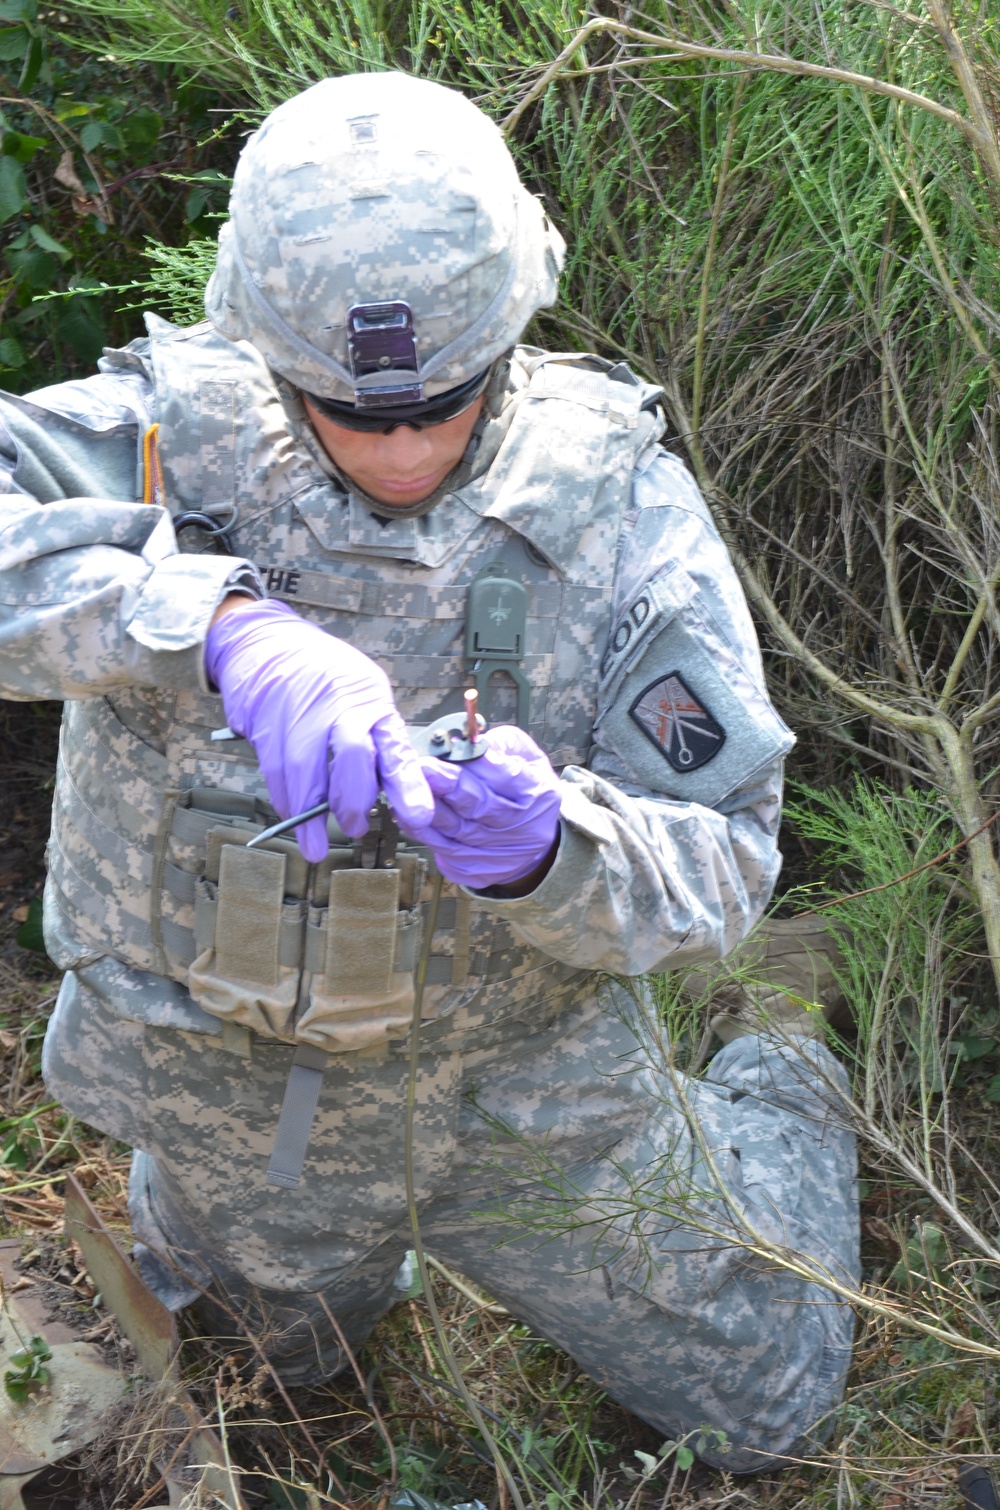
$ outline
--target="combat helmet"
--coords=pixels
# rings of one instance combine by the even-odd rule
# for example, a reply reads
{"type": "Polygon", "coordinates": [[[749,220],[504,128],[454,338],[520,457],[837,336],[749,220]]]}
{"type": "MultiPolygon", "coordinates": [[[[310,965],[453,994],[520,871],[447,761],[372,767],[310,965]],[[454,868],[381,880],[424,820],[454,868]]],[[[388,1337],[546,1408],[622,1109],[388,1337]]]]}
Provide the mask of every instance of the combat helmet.
{"type": "Polygon", "coordinates": [[[448,392],[474,393],[515,342],[536,310],[554,302],[565,246],[538,199],[526,192],[497,126],[458,91],[399,73],[386,71],[326,79],[280,105],[244,147],[235,173],[229,220],[220,230],[218,262],[206,292],[207,315],[223,336],[251,341],[274,371],[305,392],[363,414],[418,412],[448,392]]]}

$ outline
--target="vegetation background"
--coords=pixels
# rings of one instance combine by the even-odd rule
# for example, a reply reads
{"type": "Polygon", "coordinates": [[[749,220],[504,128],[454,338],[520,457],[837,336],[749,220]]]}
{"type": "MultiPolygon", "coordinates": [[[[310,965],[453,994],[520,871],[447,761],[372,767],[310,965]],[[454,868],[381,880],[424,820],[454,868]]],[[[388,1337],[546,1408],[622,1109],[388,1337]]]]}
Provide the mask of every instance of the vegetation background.
{"type": "MultiPolygon", "coordinates": [[[[571,246],[561,304],[537,323],[540,342],[623,357],[663,386],[672,446],[689,460],[734,554],[763,637],[771,686],[800,742],[791,760],[783,912],[826,903],[852,938],[843,979],[856,1027],[833,1041],[853,1073],[852,1116],[863,1142],[864,1264],[856,1369],[829,1442],[798,1468],[739,1482],[691,1466],[693,1443],[662,1444],[606,1402],[570,1365],[453,1277],[437,1274],[448,1335],[507,1461],[517,1494],[536,1506],[738,1504],[905,1507],[959,1503],[959,1467],[997,1461],[1000,1035],[1000,871],[994,837],[1000,767],[998,389],[1000,366],[1000,14],[984,0],[721,0],[651,0],[642,10],[618,0],[238,0],[77,0],[44,12],[31,0],[0,0],[0,379],[17,392],[86,371],[102,347],[140,334],[139,305],[197,320],[229,174],[244,133],[276,102],[330,72],[395,66],[460,86],[493,115],[571,246]]],[[[421,1299],[414,1297],[388,1321],[359,1363],[361,1383],[295,1406],[213,1372],[258,1503],[304,1505],[384,1498],[384,1484],[451,1501],[476,1495],[507,1510],[511,1488],[490,1466],[481,1433],[449,1387],[421,1299]]],[[[53,719],[7,719],[3,825],[8,903],[0,1041],[8,1060],[10,1113],[0,1128],[9,1230],[58,1234],[58,1171],[82,1158],[105,1210],[122,1223],[123,1155],[45,1104],[36,1060],[52,980],[31,955],[39,829],[53,719]]],[[[150,1490],[141,1456],[120,1443],[88,1468],[93,1504],[132,1506],[150,1490]]],[[[657,984],[677,1066],[694,1058],[701,1020],[668,978],[657,984]]],[[[64,1262],[55,1235],[37,1246],[39,1265],[64,1262]]]]}

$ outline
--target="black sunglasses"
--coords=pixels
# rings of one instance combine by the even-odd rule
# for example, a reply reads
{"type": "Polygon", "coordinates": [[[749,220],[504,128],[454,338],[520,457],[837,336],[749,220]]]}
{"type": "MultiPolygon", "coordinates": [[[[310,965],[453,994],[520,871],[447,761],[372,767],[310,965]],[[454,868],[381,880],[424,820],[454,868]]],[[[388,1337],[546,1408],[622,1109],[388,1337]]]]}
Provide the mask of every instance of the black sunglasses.
{"type": "Polygon", "coordinates": [[[463,413],[485,389],[490,372],[488,368],[468,381],[420,403],[383,407],[367,412],[358,409],[355,405],[303,392],[303,397],[322,415],[334,423],[354,431],[386,434],[401,424],[420,429],[441,424],[463,413]]]}

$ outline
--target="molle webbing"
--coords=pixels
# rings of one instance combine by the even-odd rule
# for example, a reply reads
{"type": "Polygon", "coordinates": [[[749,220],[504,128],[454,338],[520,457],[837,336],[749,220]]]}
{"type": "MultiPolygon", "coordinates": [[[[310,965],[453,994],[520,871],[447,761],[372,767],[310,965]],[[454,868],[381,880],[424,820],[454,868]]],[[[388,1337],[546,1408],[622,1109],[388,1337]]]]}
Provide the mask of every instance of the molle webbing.
{"type": "MultiPolygon", "coordinates": [[[[270,597],[277,597],[292,603],[297,601],[338,611],[374,617],[465,621],[468,589],[463,586],[448,585],[404,584],[348,577],[331,571],[318,572],[302,568],[276,567],[260,561],[259,567],[270,597]]],[[[526,587],[528,616],[534,619],[556,620],[560,613],[562,590],[558,582],[531,583],[526,587]]]]}
{"type": "MultiPolygon", "coordinates": [[[[279,966],[324,976],[332,995],[350,995],[335,984],[350,959],[362,960],[370,970],[373,957],[385,960],[385,972],[411,971],[415,966],[418,940],[429,909],[410,893],[421,852],[402,851],[398,857],[399,871],[356,870],[357,848],[333,847],[324,863],[310,869],[293,839],[272,840],[267,848],[244,851],[242,847],[274,819],[266,804],[242,794],[195,788],[174,799],[167,816],[162,855],[157,870],[158,890],[193,916],[189,927],[166,917],[162,906],[154,908],[154,930],[167,956],[168,973],[183,980],[194,959],[221,942],[219,885],[223,855],[227,856],[225,890],[232,899],[224,911],[227,940],[221,946],[234,964],[255,957],[258,949],[279,966]],[[364,888],[390,888],[397,873],[403,880],[396,910],[419,911],[419,916],[396,923],[391,949],[387,933],[378,934],[371,909],[361,898],[364,888]],[[254,869],[254,857],[275,853],[285,860],[282,874],[271,864],[271,900],[265,917],[254,900],[254,877],[265,874],[269,861],[254,869]],[[344,949],[339,962],[330,952],[331,927],[344,949]],[[166,858],[171,846],[196,868],[187,868],[166,858]],[[280,909],[276,901],[279,878],[284,901],[280,909]],[[237,875],[246,877],[246,896],[237,875]]],[[[434,942],[452,940],[452,953],[432,948],[426,983],[461,987],[468,976],[471,903],[465,896],[441,900],[434,942]]]]}

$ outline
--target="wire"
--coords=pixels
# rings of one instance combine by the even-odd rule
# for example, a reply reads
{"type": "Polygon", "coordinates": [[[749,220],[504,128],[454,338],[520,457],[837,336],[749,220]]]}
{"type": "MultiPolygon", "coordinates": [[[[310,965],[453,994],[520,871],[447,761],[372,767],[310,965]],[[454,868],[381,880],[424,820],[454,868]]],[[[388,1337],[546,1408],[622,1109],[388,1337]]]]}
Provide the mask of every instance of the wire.
{"type": "Polygon", "coordinates": [[[420,1231],[415,1189],[414,1152],[414,1135],[416,1088],[419,1065],[419,1035],[425,981],[442,890],[442,878],[439,873],[434,880],[421,955],[417,968],[410,1038],[410,1056],[406,1103],[405,1136],[405,1173],[407,1202],[414,1249],[427,1306],[444,1362],[457,1392],[489,1450],[497,1472],[507,1487],[516,1510],[525,1510],[523,1499],[475,1400],[469,1391],[444,1329],[433,1292],[430,1273],[420,1231]]]}

